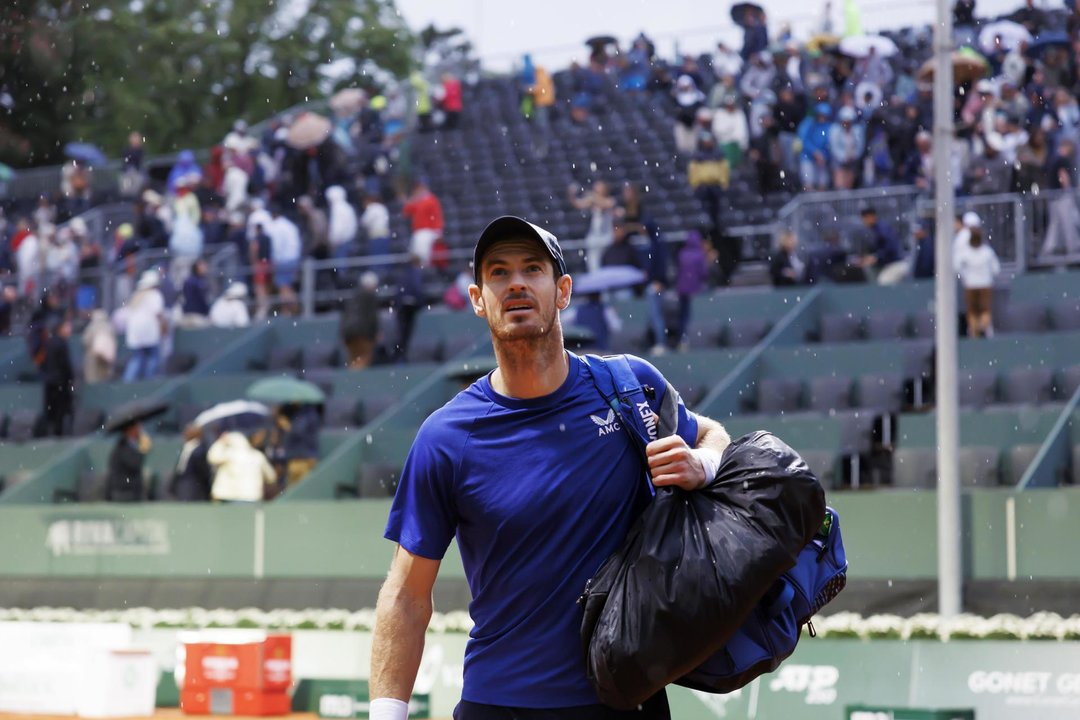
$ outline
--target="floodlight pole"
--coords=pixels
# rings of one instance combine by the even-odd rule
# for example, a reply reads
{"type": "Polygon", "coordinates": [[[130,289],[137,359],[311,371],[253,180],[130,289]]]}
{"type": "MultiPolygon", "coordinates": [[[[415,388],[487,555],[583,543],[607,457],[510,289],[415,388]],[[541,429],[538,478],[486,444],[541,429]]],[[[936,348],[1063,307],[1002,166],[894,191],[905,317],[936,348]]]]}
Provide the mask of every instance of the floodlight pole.
{"type": "Polygon", "coordinates": [[[939,614],[947,617],[959,614],[962,609],[962,585],[963,573],[961,547],[962,526],[957,448],[958,442],[957,323],[956,275],[953,268],[952,251],[954,200],[951,153],[954,130],[951,6],[948,0],[937,0],[937,13],[934,36],[934,110],[933,141],[934,183],[936,207],[935,245],[936,365],[936,406],[938,478],[937,490],[938,584],[939,614]]]}

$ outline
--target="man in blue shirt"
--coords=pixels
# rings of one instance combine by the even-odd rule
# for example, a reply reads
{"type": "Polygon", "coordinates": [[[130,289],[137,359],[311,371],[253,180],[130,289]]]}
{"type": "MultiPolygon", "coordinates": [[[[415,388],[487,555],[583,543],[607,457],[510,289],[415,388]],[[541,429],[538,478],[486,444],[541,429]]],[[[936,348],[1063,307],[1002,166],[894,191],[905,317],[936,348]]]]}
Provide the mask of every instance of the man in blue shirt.
{"type": "MultiPolygon", "coordinates": [[[[455,713],[456,720],[664,719],[670,717],[663,692],[634,712],[619,712],[600,705],[587,679],[580,637],[581,609],[575,604],[587,581],[619,545],[651,496],[644,460],[592,382],[585,361],[564,350],[559,313],[570,305],[572,286],[558,241],[548,231],[509,215],[492,222],[482,234],[474,252],[474,284],[468,289],[474,312],[488,321],[498,367],[456,396],[422,425],[407,459],[388,521],[385,537],[399,544],[378,601],[371,676],[372,720],[404,720],[432,609],[432,590],[443,554],[456,535],[472,596],[470,613],[475,623],[466,652],[462,700],[455,713]]],[[[730,438],[717,422],[689,413],[658,371],[642,359],[629,358],[638,378],[652,389],[651,409],[675,420],[676,433],[648,444],[648,470],[654,484],[696,489],[713,477],[730,438]]]]}

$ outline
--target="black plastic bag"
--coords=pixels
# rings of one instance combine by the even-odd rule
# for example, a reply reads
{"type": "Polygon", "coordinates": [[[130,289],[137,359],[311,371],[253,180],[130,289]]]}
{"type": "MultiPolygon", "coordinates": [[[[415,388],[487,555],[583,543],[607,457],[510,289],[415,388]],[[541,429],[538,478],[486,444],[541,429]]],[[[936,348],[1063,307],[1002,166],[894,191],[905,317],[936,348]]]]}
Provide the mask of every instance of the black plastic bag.
{"type": "Polygon", "coordinates": [[[824,489],[796,452],[772,434],[759,431],[734,441],[725,451],[714,481],[693,493],[674,488],[661,489],[630,531],[624,543],[589,582],[582,599],[585,605],[582,632],[588,675],[604,705],[630,710],[669,684],[688,675],[722,649],[750,613],[782,574],[794,566],[799,554],[821,526],[825,511],[824,489]]]}

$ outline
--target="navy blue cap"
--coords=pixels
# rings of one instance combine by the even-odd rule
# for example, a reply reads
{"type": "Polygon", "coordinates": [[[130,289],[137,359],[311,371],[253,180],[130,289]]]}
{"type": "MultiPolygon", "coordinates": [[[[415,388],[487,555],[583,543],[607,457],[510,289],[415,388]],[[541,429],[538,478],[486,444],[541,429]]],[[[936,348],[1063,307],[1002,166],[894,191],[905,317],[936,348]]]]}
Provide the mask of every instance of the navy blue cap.
{"type": "Polygon", "coordinates": [[[565,259],[557,239],[552,233],[519,217],[506,215],[495,219],[482,232],[475,247],[473,258],[474,278],[479,284],[482,258],[486,251],[496,242],[510,238],[535,239],[545,247],[553,261],[559,277],[567,273],[565,259]]]}

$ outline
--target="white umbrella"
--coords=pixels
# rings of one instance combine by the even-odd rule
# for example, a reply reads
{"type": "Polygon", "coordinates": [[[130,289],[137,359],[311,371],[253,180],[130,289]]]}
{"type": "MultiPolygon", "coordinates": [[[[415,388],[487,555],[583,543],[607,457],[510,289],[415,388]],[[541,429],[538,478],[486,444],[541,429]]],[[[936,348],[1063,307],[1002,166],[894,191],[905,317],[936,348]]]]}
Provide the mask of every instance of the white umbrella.
{"type": "Polygon", "coordinates": [[[255,416],[269,417],[270,411],[268,407],[262,403],[246,400],[236,400],[218,404],[204,411],[195,417],[193,424],[199,428],[203,428],[212,423],[228,419],[234,419],[238,421],[255,416]]]}
{"type": "Polygon", "coordinates": [[[898,53],[898,48],[892,40],[884,36],[878,35],[858,35],[843,38],[840,42],[839,47],[840,52],[851,57],[862,58],[869,56],[872,50],[878,57],[889,57],[898,53]]]}
{"type": "Polygon", "coordinates": [[[993,53],[998,47],[996,39],[1000,37],[1000,47],[1007,51],[1014,49],[1022,42],[1032,42],[1033,38],[1030,32],[1021,24],[1006,20],[987,24],[980,31],[978,41],[980,48],[987,53],[993,53]]]}

